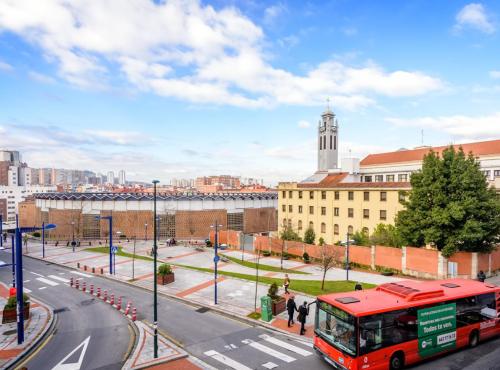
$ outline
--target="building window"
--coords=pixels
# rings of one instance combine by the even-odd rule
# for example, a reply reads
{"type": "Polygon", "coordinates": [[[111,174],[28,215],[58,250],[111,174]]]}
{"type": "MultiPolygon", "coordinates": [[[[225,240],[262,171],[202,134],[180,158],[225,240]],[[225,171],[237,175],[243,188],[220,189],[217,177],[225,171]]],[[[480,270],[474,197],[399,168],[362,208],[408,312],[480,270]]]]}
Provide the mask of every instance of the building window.
{"type": "Polygon", "coordinates": [[[319,149],[322,150],[322,137],[319,137],[319,149]]]}
{"type": "Polygon", "coordinates": [[[288,206],[289,212],[293,212],[293,206],[291,205],[288,206]]]}
{"type": "Polygon", "coordinates": [[[363,218],[365,219],[369,219],[369,209],[363,209],[363,218]]]}
{"type": "Polygon", "coordinates": [[[302,191],[299,191],[298,194],[298,198],[301,199],[302,199],[302,191]]]}
{"type": "Polygon", "coordinates": [[[380,210],[380,220],[386,220],[387,218],[387,211],[385,210],[380,210]]]}
{"type": "Polygon", "coordinates": [[[330,150],[332,150],[332,135],[330,135],[330,150]]]}
{"type": "Polygon", "coordinates": [[[326,200],[326,191],[322,191],[321,194],[321,198],[322,200],[326,200]]]}
{"type": "Polygon", "coordinates": [[[354,216],[354,209],[352,208],[348,208],[348,216],[349,218],[353,218],[354,216]]]}
{"type": "Polygon", "coordinates": [[[309,214],[314,214],[314,206],[309,206],[309,214]]]}
{"type": "Polygon", "coordinates": [[[286,197],[286,191],[282,191],[282,198],[285,199],[286,197]]]}
{"type": "MultiPolygon", "coordinates": [[[[229,230],[242,231],[243,231],[243,212],[240,212],[236,213],[228,213],[227,216],[227,227],[229,230]]],[[[169,237],[175,237],[175,232],[174,235],[169,235],[169,237]]],[[[171,215],[169,216],[173,216],[175,215],[171,215]]]]}
{"type": "Polygon", "coordinates": [[[326,225],[325,223],[321,223],[321,233],[326,233],[326,225]]]}
{"type": "Polygon", "coordinates": [[[408,175],[406,174],[399,174],[398,177],[398,181],[401,182],[407,182],[408,180],[408,175]]]}
{"type": "Polygon", "coordinates": [[[488,178],[490,177],[490,173],[492,173],[488,170],[484,171],[482,171],[484,176],[488,178]]]}
{"type": "Polygon", "coordinates": [[[283,228],[286,228],[287,224],[287,221],[285,217],[283,220],[282,226],[283,224],[283,228]]]}
{"type": "Polygon", "coordinates": [[[402,202],[406,200],[406,192],[402,191],[400,191],[399,194],[399,201],[402,202]]]}
{"type": "Polygon", "coordinates": [[[321,207],[321,215],[326,215],[326,207],[321,207]]]}
{"type": "Polygon", "coordinates": [[[292,191],[289,191],[288,194],[289,198],[292,199],[292,195],[293,195],[292,191]]]}
{"type": "Polygon", "coordinates": [[[314,225],[312,221],[309,222],[309,227],[310,229],[314,229],[314,225]]]}
{"type": "Polygon", "coordinates": [[[383,175],[375,175],[375,182],[383,182],[383,175]]]}
{"type": "Polygon", "coordinates": [[[288,219],[288,229],[291,229],[292,227],[292,223],[291,219],[288,219]]]}
{"type": "Polygon", "coordinates": [[[302,220],[299,220],[298,223],[298,230],[302,230],[302,220]]]}
{"type": "Polygon", "coordinates": [[[354,201],[354,193],[353,191],[349,191],[348,194],[348,200],[352,201],[353,199],[354,201]]]}
{"type": "Polygon", "coordinates": [[[365,182],[372,182],[372,176],[365,176],[364,178],[365,182]]]}
{"type": "Polygon", "coordinates": [[[365,191],[364,194],[364,201],[369,201],[370,199],[370,193],[367,191],[365,191]]]}
{"type": "Polygon", "coordinates": [[[282,205],[282,211],[285,212],[286,212],[286,205],[282,205]]]}
{"type": "Polygon", "coordinates": [[[335,191],[334,195],[334,199],[336,200],[340,200],[340,193],[339,191],[335,191]]]}
{"type": "Polygon", "coordinates": [[[334,209],[334,216],[339,216],[339,209],[340,208],[336,207],[334,209]]]}
{"type": "Polygon", "coordinates": [[[309,191],[309,197],[311,200],[314,199],[314,192],[313,191],[309,191]]]}
{"type": "Polygon", "coordinates": [[[353,235],[353,227],[354,226],[350,225],[348,227],[348,233],[349,235],[353,235]]]}
{"type": "Polygon", "coordinates": [[[298,213],[300,213],[300,215],[303,211],[303,206],[299,205],[301,206],[298,206],[298,213]]]}
{"type": "Polygon", "coordinates": [[[334,150],[338,149],[337,148],[337,139],[335,135],[334,137],[334,150]]]}
{"type": "Polygon", "coordinates": [[[334,224],[334,235],[339,235],[339,226],[338,224],[334,224]]]}
{"type": "Polygon", "coordinates": [[[500,170],[494,170],[494,177],[500,177],[500,170]]]}
{"type": "Polygon", "coordinates": [[[394,182],[395,178],[395,176],[393,175],[387,175],[386,177],[386,181],[389,182],[394,182]]]}
{"type": "Polygon", "coordinates": [[[386,201],[387,199],[387,192],[383,191],[381,192],[380,193],[380,201],[386,201]]]}

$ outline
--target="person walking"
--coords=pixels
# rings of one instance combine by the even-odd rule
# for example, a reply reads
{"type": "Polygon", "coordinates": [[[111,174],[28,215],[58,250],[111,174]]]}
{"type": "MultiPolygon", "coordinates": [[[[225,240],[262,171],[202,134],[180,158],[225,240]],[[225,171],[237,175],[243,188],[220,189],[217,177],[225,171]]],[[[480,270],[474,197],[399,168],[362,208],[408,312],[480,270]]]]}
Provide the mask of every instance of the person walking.
{"type": "Polygon", "coordinates": [[[355,291],[361,290],[363,289],[361,283],[359,282],[358,281],[355,285],[355,291]]]}
{"type": "Polygon", "coordinates": [[[288,275],[289,274],[285,274],[284,283],[283,285],[285,290],[285,294],[290,294],[288,290],[288,288],[290,284],[290,279],[288,275]]]}
{"type": "Polygon", "coordinates": [[[292,295],[291,295],[287,302],[287,309],[289,318],[288,319],[288,327],[289,327],[294,324],[294,314],[296,310],[298,312],[297,306],[294,300],[294,296],[292,295]]]}
{"type": "Polygon", "coordinates": [[[309,309],[306,301],[304,301],[303,305],[300,306],[298,311],[299,313],[298,317],[298,321],[301,323],[300,334],[300,335],[304,335],[305,331],[306,331],[305,327],[306,319],[309,313],[309,309]]]}
{"type": "Polygon", "coordinates": [[[478,274],[477,273],[477,277],[478,281],[483,282],[485,281],[486,277],[485,272],[484,274],[483,270],[480,270],[478,274]]]}

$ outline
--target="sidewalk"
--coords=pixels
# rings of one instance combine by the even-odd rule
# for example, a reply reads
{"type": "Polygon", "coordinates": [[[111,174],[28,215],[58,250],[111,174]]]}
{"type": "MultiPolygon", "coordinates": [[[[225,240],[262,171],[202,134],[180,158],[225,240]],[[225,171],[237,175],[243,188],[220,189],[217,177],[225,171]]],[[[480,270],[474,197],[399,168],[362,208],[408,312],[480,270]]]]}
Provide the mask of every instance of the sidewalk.
{"type": "MultiPolygon", "coordinates": [[[[30,313],[30,318],[25,321],[25,340],[23,344],[17,345],[17,323],[1,324],[0,343],[0,368],[6,367],[7,363],[13,361],[25,351],[29,350],[49,328],[53,319],[52,310],[47,306],[31,298],[30,313]]],[[[3,308],[8,298],[8,287],[0,282],[0,306],[2,309],[0,312],[0,319],[2,316],[3,308]]]]}

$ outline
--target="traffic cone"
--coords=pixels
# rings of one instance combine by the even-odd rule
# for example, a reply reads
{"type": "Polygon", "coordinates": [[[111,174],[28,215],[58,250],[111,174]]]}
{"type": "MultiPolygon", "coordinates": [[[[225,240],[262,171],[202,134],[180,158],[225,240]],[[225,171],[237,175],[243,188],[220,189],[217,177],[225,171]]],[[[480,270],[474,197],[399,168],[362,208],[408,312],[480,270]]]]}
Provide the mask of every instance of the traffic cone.
{"type": "Polygon", "coordinates": [[[107,290],[104,290],[104,297],[103,298],[104,302],[107,302],[107,298],[108,294],[107,290]]]}
{"type": "Polygon", "coordinates": [[[94,293],[94,286],[92,283],[90,286],[90,294],[93,295],[94,293]]]}
{"type": "Polygon", "coordinates": [[[111,295],[110,303],[113,307],[115,301],[114,296],[114,294],[111,295]]]}
{"type": "Polygon", "coordinates": [[[128,315],[130,311],[131,306],[131,302],[129,301],[127,304],[125,311],[125,315],[129,316],[128,315]]]}
{"type": "Polygon", "coordinates": [[[79,281],[80,280],[76,279],[75,288],[78,289],[79,289],[79,281]]]}
{"type": "Polygon", "coordinates": [[[137,317],[137,314],[135,306],[132,311],[132,321],[136,321],[137,317]]]}
{"type": "Polygon", "coordinates": [[[101,289],[99,286],[97,289],[97,297],[100,298],[101,296],[101,289]]]}
{"type": "Polygon", "coordinates": [[[122,299],[121,295],[118,299],[118,302],[116,307],[118,311],[119,310],[120,311],[121,309],[122,303],[122,299]]]}
{"type": "Polygon", "coordinates": [[[82,286],[82,291],[85,292],[86,290],[86,283],[87,282],[83,281],[82,286]]]}
{"type": "Polygon", "coordinates": [[[74,283],[74,279],[72,276],[70,279],[70,287],[73,287],[74,283]]]}

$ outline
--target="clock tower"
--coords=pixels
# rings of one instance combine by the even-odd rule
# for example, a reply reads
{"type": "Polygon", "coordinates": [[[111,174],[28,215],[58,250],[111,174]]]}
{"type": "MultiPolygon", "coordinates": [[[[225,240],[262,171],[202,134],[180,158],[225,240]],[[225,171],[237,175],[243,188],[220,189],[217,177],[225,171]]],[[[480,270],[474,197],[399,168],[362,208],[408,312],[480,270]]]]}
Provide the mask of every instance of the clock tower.
{"type": "Polygon", "coordinates": [[[317,172],[327,172],[338,169],[338,121],[336,120],[335,115],[328,105],[326,111],[321,116],[321,120],[319,121],[318,134],[318,168],[317,172]]]}

